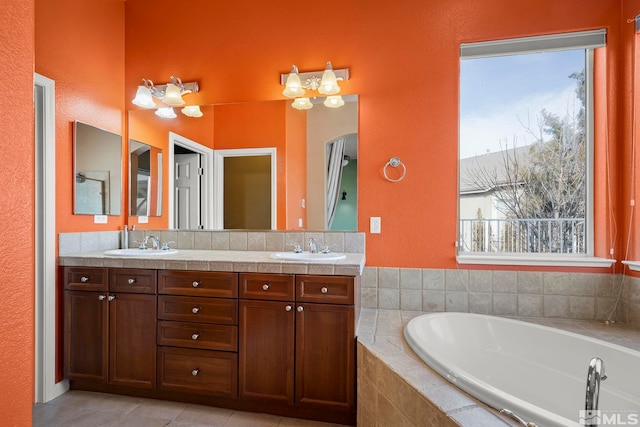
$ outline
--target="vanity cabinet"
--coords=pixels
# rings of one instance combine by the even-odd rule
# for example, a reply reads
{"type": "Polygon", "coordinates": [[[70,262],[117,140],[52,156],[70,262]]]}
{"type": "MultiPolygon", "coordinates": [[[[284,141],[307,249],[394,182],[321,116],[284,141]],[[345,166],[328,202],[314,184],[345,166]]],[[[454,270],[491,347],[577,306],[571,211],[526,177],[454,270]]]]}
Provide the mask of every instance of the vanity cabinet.
{"type": "Polygon", "coordinates": [[[137,388],[156,388],[156,344],[154,334],[149,334],[156,329],[156,270],[128,269],[110,270],[106,268],[76,267],[65,267],[64,272],[65,304],[65,375],[72,380],[83,380],[137,388]]]}
{"type": "Polygon", "coordinates": [[[161,390],[186,392],[233,398],[237,398],[238,304],[238,274],[221,272],[160,270],[158,274],[158,321],[157,332],[158,354],[158,386],[161,390]]]}
{"type": "Polygon", "coordinates": [[[354,297],[359,285],[358,278],[341,276],[287,275],[246,273],[240,275],[240,365],[239,378],[240,398],[278,401],[316,412],[326,410],[349,412],[355,411],[355,346],[356,308],[354,297]]]}

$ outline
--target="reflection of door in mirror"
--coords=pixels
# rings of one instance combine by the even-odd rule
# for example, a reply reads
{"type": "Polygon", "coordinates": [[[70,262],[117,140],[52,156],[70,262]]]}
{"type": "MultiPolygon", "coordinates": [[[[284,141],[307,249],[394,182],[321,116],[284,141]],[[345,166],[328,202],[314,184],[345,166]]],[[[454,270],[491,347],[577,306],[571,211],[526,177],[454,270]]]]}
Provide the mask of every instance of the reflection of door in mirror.
{"type": "Polygon", "coordinates": [[[224,229],[243,229],[266,230],[271,229],[272,218],[271,191],[272,172],[271,167],[271,156],[251,156],[225,157],[224,162],[224,229]]]}
{"type": "Polygon", "coordinates": [[[74,152],[75,156],[74,203],[74,214],[111,215],[120,215],[121,211],[122,163],[122,137],[118,135],[81,122],[77,121],[74,124],[74,152]]]}
{"type": "Polygon", "coordinates": [[[201,193],[201,158],[200,154],[191,151],[185,148],[176,146],[174,154],[175,168],[175,181],[174,185],[175,191],[174,207],[175,211],[175,224],[177,229],[196,229],[201,228],[201,211],[200,207],[201,193]]]}
{"type": "Polygon", "coordinates": [[[162,213],[162,149],[130,139],[130,180],[129,184],[130,204],[130,214],[133,216],[160,216],[162,213]]]}

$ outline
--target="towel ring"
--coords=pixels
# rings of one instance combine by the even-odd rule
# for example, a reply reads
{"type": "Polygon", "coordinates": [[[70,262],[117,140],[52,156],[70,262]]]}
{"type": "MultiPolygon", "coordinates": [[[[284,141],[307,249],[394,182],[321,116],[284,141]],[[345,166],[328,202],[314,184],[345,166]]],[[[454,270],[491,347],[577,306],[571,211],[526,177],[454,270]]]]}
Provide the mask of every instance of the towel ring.
{"type": "Polygon", "coordinates": [[[392,157],[386,164],[383,169],[384,176],[388,181],[393,182],[398,182],[404,179],[407,171],[406,167],[399,158],[395,157],[392,157]],[[401,165],[403,169],[402,174],[399,178],[395,179],[391,178],[387,175],[387,168],[390,166],[394,168],[395,168],[401,165]]]}

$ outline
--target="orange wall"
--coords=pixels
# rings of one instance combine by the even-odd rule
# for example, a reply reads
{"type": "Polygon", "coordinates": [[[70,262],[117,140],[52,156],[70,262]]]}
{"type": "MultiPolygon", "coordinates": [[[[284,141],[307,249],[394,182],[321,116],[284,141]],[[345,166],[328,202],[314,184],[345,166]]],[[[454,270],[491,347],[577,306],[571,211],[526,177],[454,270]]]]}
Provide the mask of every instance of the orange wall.
{"type": "Polygon", "coordinates": [[[31,426],[31,406],[34,394],[34,285],[35,250],[34,219],[34,115],[33,110],[34,0],[3,0],[0,15],[0,91],[10,96],[13,101],[0,103],[0,115],[4,118],[0,123],[0,150],[3,160],[0,170],[0,222],[3,228],[3,250],[0,256],[0,273],[3,278],[0,282],[0,373],[0,401],[2,405],[2,424],[10,426],[31,426]]]}
{"type": "MultiPolygon", "coordinates": [[[[635,34],[635,23],[627,23],[627,19],[633,18],[640,13],[640,0],[623,0],[622,5],[622,47],[619,59],[622,64],[622,71],[619,80],[621,87],[619,101],[619,107],[622,112],[620,122],[620,157],[621,161],[620,170],[624,178],[621,182],[620,190],[621,222],[623,226],[624,233],[621,237],[622,242],[621,255],[624,260],[624,255],[627,251],[627,239],[629,250],[626,259],[635,260],[640,259],[640,240],[637,233],[640,228],[640,219],[638,210],[640,202],[640,130],[632,121],[640,122],[640,35],[635,34]],[[631,200],[635,200],[636,206],[631,208],[631,200]]],[[[640,273],[633,273],[636,277],[640,273]]]]}
{"type": "MultiPolygon", "coordinates": [[[[35,62],[36,72],[56,81],[56,94],[56,224],[58,232],[115,230],[124,225],[128,203],[124,196],[121,216],[110,216],[106,225],[93,224],[93,215],[73,215],[73,120],[79,120],[123,136],[123,142],[126,141],[124,121],[125,108],[123,95],[124,85],[124,2],[120,0],[36,0],[35,62]]],[[[125,195],[128,187],[124,174],[121,190],[125,195]]],[[[126,155],[126,144],[123,144],[123,156],[126,155]]]]}
{"type": "MultiPolygon", "coordinates": [[[[335,68],[350,67],[351,79],[343,84],[343,93],[359,93],[359,231],[368,231],[368,217],[382,217],[382,235],[367,235],[367,264],[375,266],[454,268],[457,213],[457,168],[459,43],[601,28],[608,29],[607,65],[606,71],[610,80],[607,97],[598,105],[608,108],[609,140],[614,147],[621,142],[618,128],[620,76],[626,69],[620,67],[622,21],[620,0],[522,0],[517,2],[465,0],[432,1],[400,0],[392,3],[357,0],[341,3],[335,14],[315,14],[312,20],[301,20],[284,12],[285,4],[273,1],[243,0],[232,2],[215,2],[196,0],[181,5],[180,14],[186,19],[176,20],[172,26],[154,26],[154,31],[139,31],[151,22],[162,22],[174,3],[168,0],[156,0],[150,8],[147,0],[126,0],[126,98],[133,98],[138,80],[143,77],[165,81],[170,75],[178,75],[185,81],[195,79],[200,81],[201,91],[194,102],[211,103],[282,99],[279,73],[288,71],[293,62],[303,71],[323,68],[327,60],[331,60],[335,68]],[[382,166],[394,155],[403,160],[408,170],[406,179],[400,183],[391,184],[382,177],[382,166]]],[[[605,188],[601,183],[596,190],[598,243],[597,256],[606,256],[611,242],[607,217],[609,199],[601,195],[605,188]]],[[[613,161],[612,188],[616,191],[620,182],[616,157],[613,161]]],[[[597,159],[597,174],[602,174],[604,159],[597,159]]],[[[623,227],[617,211],[618,239],[623,227]]],[[[620,250],[620,239],[612,243],[617,254],[620,250]]]]}

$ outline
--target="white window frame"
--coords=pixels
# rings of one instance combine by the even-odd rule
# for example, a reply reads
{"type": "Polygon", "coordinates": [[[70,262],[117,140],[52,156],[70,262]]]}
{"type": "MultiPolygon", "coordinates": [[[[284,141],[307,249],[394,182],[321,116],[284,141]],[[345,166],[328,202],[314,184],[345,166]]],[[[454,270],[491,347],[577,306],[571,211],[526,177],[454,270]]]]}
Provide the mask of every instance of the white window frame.
{"type": "MultiPolygon", "coordinates": [[[[459,264],[520,265],[588,267],[610,267],[617,260],[594,257],[594,155],[594,127],[593,116],[594,112],[593,89],[594,49],[606,46],[606,29],[549,35],[460,44],[460,60],[469,59],[564,50],[585,49],[585,75],[586,119],[585,130],[587,142],[586,159],[586,186],[587,198],[586,217],[587,235],[586,239],[587,249],[585,254],[486,253],[461,252],[458,246],[456,259],[459,264]]],[[[458,218],[456,230],[456,247],[460,237],[460,195],[458,190],[458,218]]]]}

